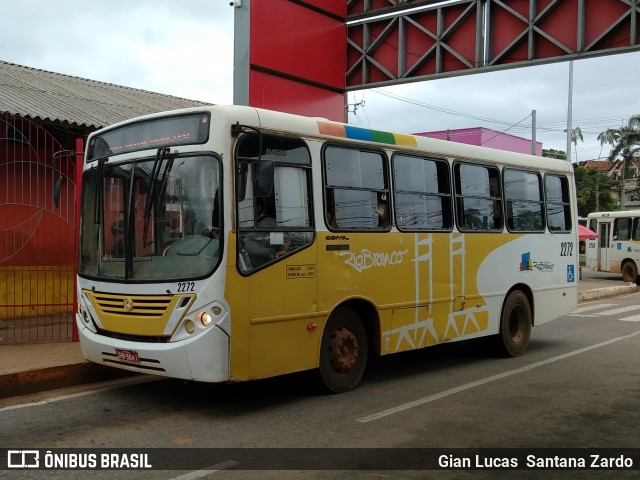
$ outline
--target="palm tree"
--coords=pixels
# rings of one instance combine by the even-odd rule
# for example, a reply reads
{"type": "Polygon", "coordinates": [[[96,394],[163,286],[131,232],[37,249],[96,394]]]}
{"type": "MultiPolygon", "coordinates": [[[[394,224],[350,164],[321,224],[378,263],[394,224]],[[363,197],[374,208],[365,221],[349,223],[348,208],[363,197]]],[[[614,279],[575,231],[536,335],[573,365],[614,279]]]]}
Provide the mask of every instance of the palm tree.
{"type": "Polygon", "coordinates": [[[607,144],[612,146],[609,156],[609,161],[614,161],[618,156],[622,157],[623,163],[622,180],[620,192],[620,209],[625,210],[626,204],[625,183],[630,162],[640,151],[640,115],[634,115],[629,120],[627,124],[619,128],[609,128],[599,134],[597,138],[603,145],[607,144]]]}
{"type": "MultiPolygon", "coordinates": [[[[576,127],[571,129],[571,142],[575,145],[575,149],[576,162],[578,161],[577,148],[577,142],[578,140],[583,141],[583,136],[580,127],[576,127]]],[[[566,133],[567,131],[565,128],[564,132],[566,133]]],[[[566,160],[570,161],[570,158],[566,160]]]]}

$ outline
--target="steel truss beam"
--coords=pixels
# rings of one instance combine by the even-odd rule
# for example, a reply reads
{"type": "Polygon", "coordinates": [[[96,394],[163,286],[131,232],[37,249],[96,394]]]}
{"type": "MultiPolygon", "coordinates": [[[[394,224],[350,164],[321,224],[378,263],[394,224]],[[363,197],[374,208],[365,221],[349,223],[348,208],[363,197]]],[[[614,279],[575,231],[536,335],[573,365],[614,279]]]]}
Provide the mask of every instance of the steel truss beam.
{"type": "Polygon", "coordinates": [[[640,38],[638,27],[640,16],[640,0],[462,0],[437,3],[433,0],[348,0],[348,10],[346,87],[350,90],[412,82],[457,75],[468,74],[640,50],[640,38]]]}

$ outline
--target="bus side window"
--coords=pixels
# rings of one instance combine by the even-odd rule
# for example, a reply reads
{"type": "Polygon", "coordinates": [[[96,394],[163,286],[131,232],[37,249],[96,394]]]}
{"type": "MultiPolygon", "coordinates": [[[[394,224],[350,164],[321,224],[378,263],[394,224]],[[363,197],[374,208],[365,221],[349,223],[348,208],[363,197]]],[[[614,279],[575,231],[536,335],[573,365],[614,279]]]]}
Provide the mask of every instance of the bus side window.
{"type": "Polygon", "coordinates": [[[613,240],[618,241],[625,241],[630,240],[631,218],[619,218],[614,220],[614,227],[613,240]]]}
{"type": "Polygon", "coordinates": [[[237,151],[237,171],[246,176],[243,180],[246,184],[244,195],[237,198],[238,223],[238,266],[243,273],[248,273],[273,263],[310,244],[313,240],[313,225],[311,211],[310,186],[311,182],[311,159],[309,151],[304,141],[298,138],[272,135],[262,135],[262,152],[258,156],[258,144],[256,137],[248,135],[240,139],[237,151]],[[261,162],[269,162],[272,166],[272,188],[267,197],[253,188],[255,184],[256,160],[259,156],[261,162]]]}
{"type": "Polygon", "coordinates": [[[502,208],[502,196],[500,188],[500,173],[497,168],[482,165],[470,164],[460,162],[454,165],[454,180],[456,188],[456,205],[459,229],[464,230],[499,231],[503,229],[502,208]]]}
{"type": "Polygon", "coordinates": [[[544,180],[545,184],[547,224],[550,231],[570,231],[572,227],[570,201],[569,184],[567,178],[563,176],[553,175],[547,174],[544,180]]]}
{"type": "Polygon", "coordinates": [[[635,240],[640,240],[640,218],[633,218],[633,224],[632,239],[635,240]]]}
{"type": "Polygon", "coordinates": [[[394,192],[395,217],[398,228],[403,231],[440,230],[450,230],[453,224],[451,204],[451,191],[449,163],[445,160],[421,157],[403,154],[395,154],[393,158],[394,192]]]}
{"type": "Polygon", "coordinates": [[[503,170],[504,186],[504,193],[507,210],[507,227],[509,231],[520,232],[540,232],[544,231],[544,215],[541,178],[539,174],[535,172],[506,168],[503,170]]]}
{"type": "Polygon", "coordinates": [[[330,145],[323,150],[323,162],[325,186],[325,209],[327,226],[331,229],[364,231],[369,230],[387,231],[390,227],[391,223],[390,197],[386,169],[386,158],[381,152],[364,150],[348,147],[330,145]]]}

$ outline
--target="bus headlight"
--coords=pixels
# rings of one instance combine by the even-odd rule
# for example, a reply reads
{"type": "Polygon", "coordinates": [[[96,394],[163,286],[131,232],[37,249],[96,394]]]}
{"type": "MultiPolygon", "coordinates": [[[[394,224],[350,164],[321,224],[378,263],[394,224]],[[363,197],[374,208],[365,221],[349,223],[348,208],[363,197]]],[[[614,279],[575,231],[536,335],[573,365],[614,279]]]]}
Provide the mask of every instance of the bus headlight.
{"type": "Polygon", "coordinates": [[[210,314],[208,312],[202,311],[203,312],[199,312],[198,317],[199,318],[201,323],[204,327],[208,327],[211,323],[212,322],[212,318],[210,314]]]}

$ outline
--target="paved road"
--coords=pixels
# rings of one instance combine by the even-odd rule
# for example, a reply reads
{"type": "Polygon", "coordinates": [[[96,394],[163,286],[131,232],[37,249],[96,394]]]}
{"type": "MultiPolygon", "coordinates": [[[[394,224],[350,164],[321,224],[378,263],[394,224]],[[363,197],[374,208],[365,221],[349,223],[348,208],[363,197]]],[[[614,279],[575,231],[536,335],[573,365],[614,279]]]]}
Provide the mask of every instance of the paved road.
{"type": "MultiPolygon", "coordinates": [[[[162,380],[98,391],[92,390],[62,398],[43,400],[29,407],[0,405],[0,447],[66,448],[223,447],[313,448],[308,462],[324,462],[328,471],[217,471],[201,478],[277,478],[368,479],[431,478],[448,479],[541,478],[602,479],[638,478],[638,471],[545,471],[447,470],[348,472],[329,470],[344,459],[364,465],[379,458],[360,458],[355,450],[342,450],[328,458],[326,448],[438,448],[455,455],[459,448],[520,448],[523,453],[539,448],[615,448],[640,448],[640,312],[640,293],[581,305],[577,312],[535,329],[529,351],[522,358],[502,359],[482,356],[464,342],[380,359],[372,363],[359,389],[342,395],[320,395],[308,374],[233,385],[211,385],[162,380]]],[[[248,452],[259,456],[260,450],[243,450],[220,457],[201,458],[215,465],[249,465],[248,452]]],[[[135,478],[175,478],[187,472],[177,471],[136,472],[135,478]]],[[[107,471],[91,473],[92,478],[123,478],[130,473],[107,471]]],[[[395,461],[418,462],[405,450],[391,450],[395,461]]],[[[66,472],[58,478],[86,478],[86,472],[66,472]]],[[[302,455],[286,449],[282,462],[302,455]]],[[[41,472],[27,472],[20,478],[44,478],[41,472]]],[[[209,456],[209,450],[194,450],[201,457],[209,456]]],[[[193,471],[205,465],[195,461],[190,465],[193,471]]],[[[275,452],[270,461],[279,462],[275,452]]]]}

